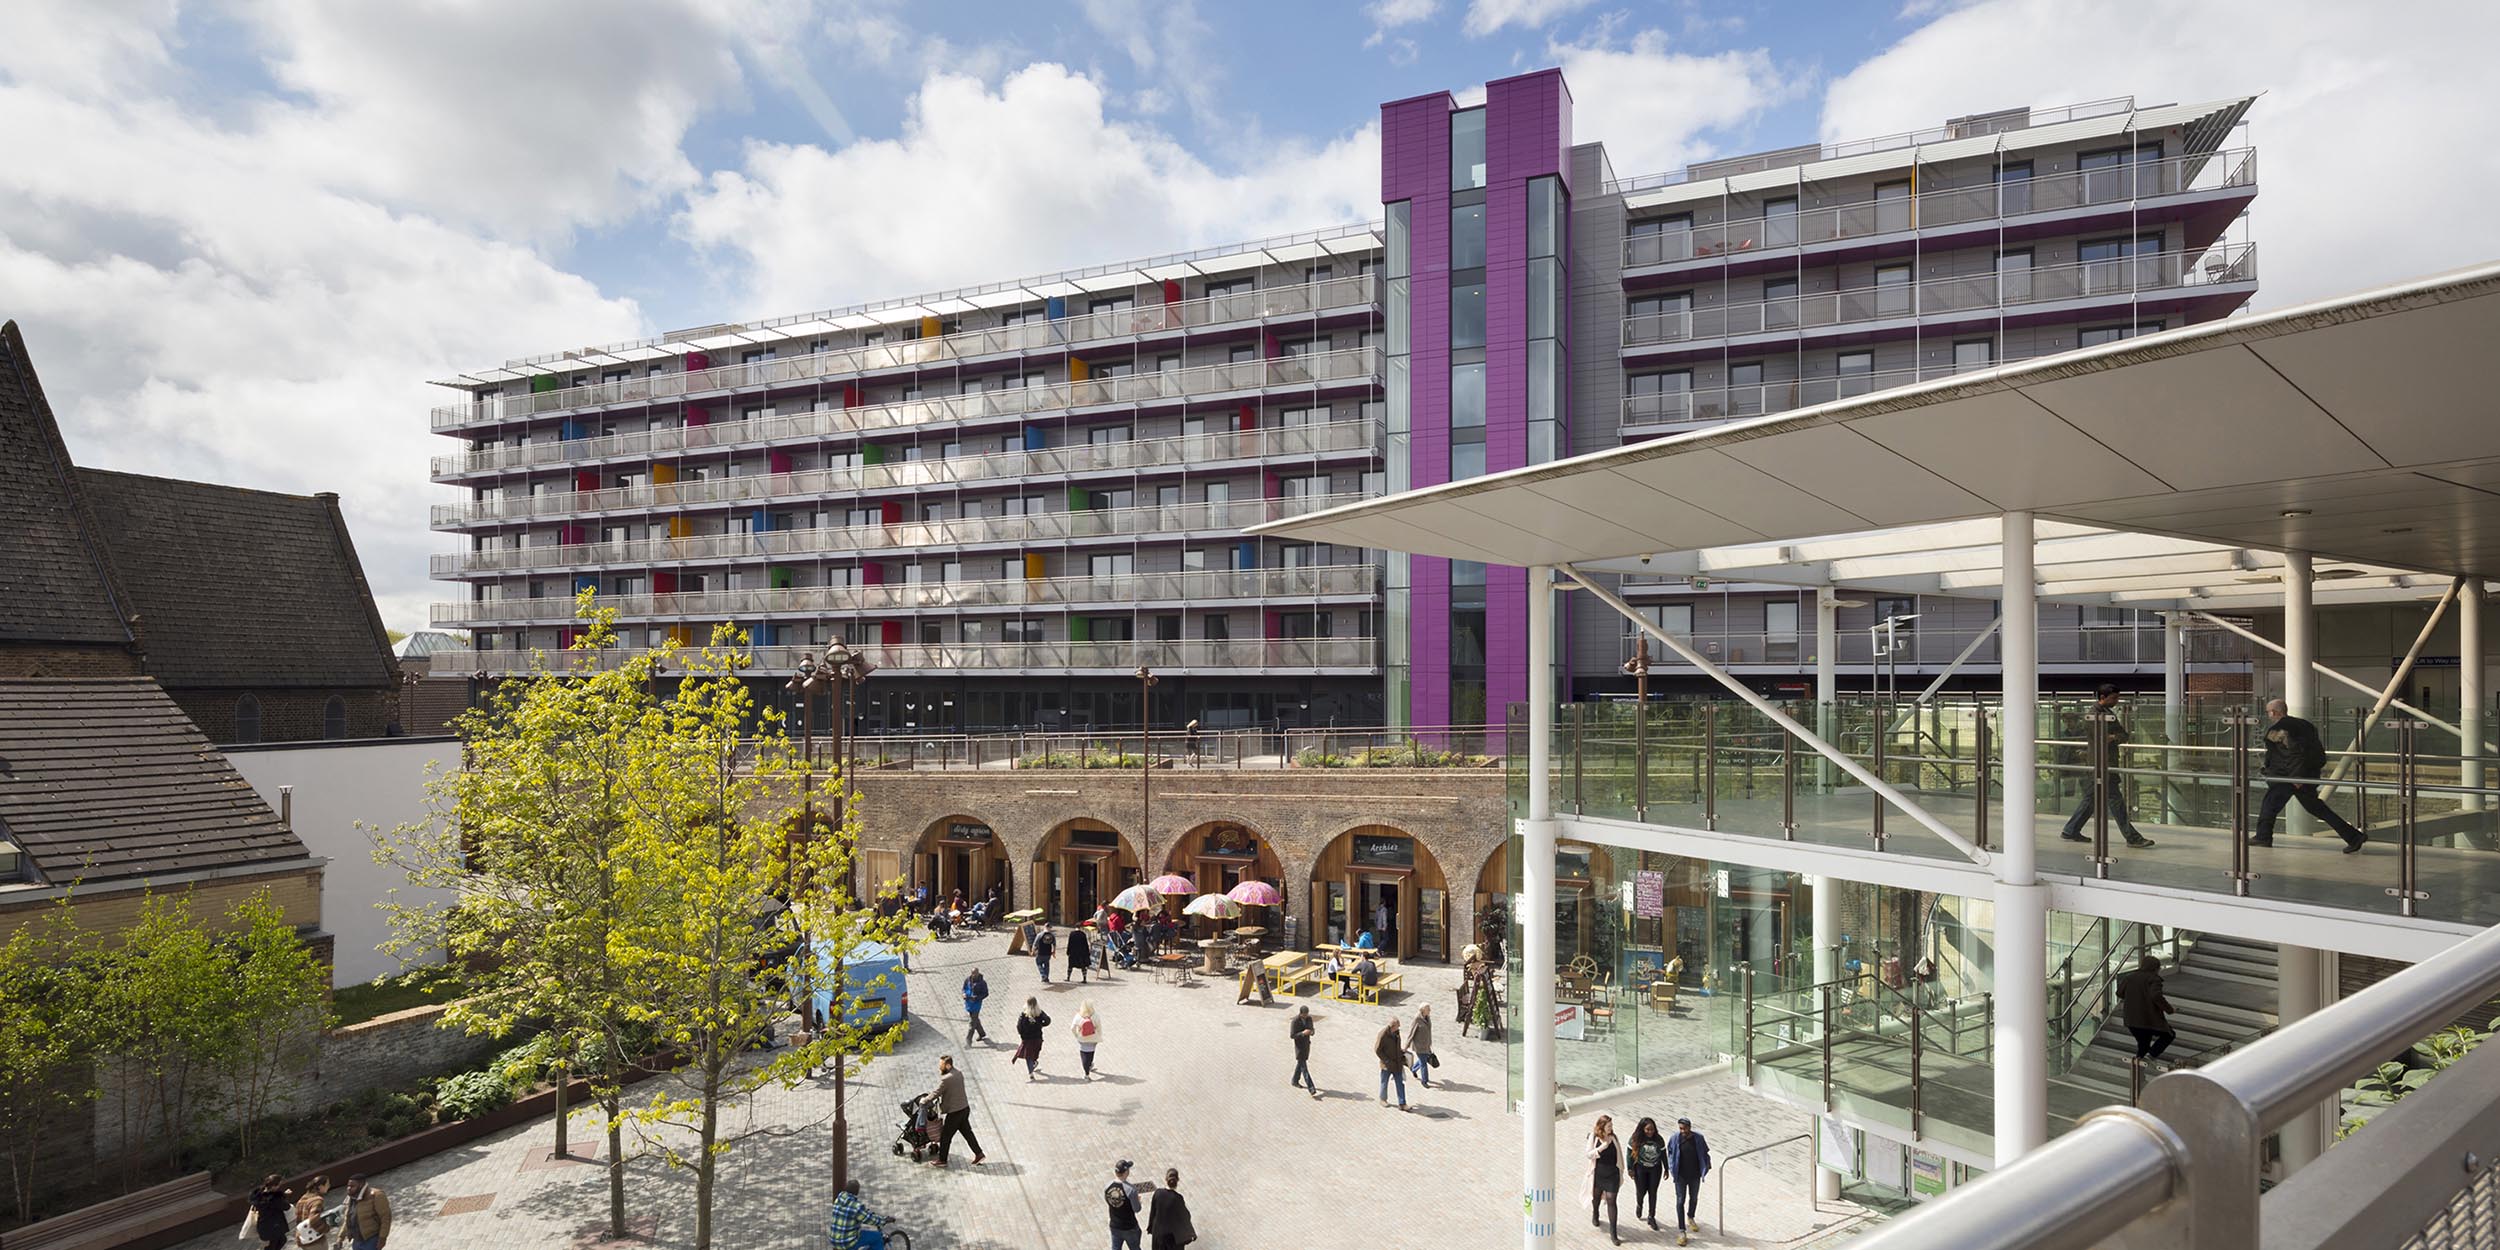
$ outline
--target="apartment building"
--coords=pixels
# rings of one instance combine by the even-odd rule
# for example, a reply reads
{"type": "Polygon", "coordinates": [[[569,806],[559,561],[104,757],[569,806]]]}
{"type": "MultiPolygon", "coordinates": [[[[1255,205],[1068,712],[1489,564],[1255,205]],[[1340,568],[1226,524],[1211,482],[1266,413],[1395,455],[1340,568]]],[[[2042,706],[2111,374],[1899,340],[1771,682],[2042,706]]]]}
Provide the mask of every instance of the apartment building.
{"type": "MultiPolygon", "coordinates": [[[[1136,724],[1143,666],[1157,724],[1479,723],[1524,695],[1524,584],[1519,570],[1244,537],[1242,527],[1371,497],[2228,315],[2254,294],[2254,156],[2237,136],[2251,99],[2139,108],[2132,100],[1972,115],[1925,132],[1737,157],[1660,175],[1617,177],[1600,142],[1575,142],[1568,85],[1551,69],[1491,83],[1473,108],[1442,92],[1383,105],[1382,222],[512,361],[442,383],[461,392],[431,423],[464,446],[434,461],[433,478],[465,493],[433,516],[462,546],[433,565],[460,593],[433,621],[474,632],[480,673],[516,672],[573,637],[573,594],[585,586],[622,611],[629,647],[700,641],[715,621],[742,625],[774,673],[838,636],[879,663],[863,721],[886,730],[1136,724]]],[[[1625,593],[1725,663],[1774,685],[1815,661],[1812,591],[1704,578],[1623,579],[1625,593]]],[[[1878,586],[1837,601],[1843,672],[1936,673],[1987,628],[1993,605],[1878,586]],[[1899,643],[1879,666],[1868,627],[1888,616],[1899,643]]],[[[2042,623],[2046,669],[2084,681],[2160,669],[2161,628],[2120,609],[2052,605],[2042,623]]],[[[1571,622],[1559,661],[1577,698],[1630,689],[1626,631],[1594,614],[1571,622]]],[[[1973,674],[1992,670],[1985,642],[1964,659],[1973,674]]],[[[2243,655],[2213,648],[2220,667],[2245,672],[2243,655]]]]}

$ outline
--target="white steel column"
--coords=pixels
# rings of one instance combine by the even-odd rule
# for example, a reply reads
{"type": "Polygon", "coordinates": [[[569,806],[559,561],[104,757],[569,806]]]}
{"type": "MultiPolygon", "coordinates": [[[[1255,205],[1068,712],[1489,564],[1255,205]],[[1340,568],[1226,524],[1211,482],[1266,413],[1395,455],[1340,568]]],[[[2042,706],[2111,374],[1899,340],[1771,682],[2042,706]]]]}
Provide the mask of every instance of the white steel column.
{"type": "Polygon", "coordinates": [[[1519,1023],[1522,1033],[1522,1114],[1525,1214],[1523,1244],[1530,1250],[1552,1247],[1556,1228],[1555,1049],[1555,879],[1557,831],[1552,796],[1552,739],[1556,712],[1553,655],[1555,635],[1555,592],[1551,567],[1539,566],[1528,569],[1528,707],[1527,814],[1522,831],[1522,983],[1519,1023]]]}
{"type": "MultiPolygon", "coordinates": [[[[1826,741],[1834,741],[1837,722],[1837,594],[1834,588],[1826,586],[1817,589],[1816,638],[1816,690],[1817,712],[1815,723],[1817,734],[1826,741]]],[[[1831,771],[1827,762],[1817,760],[1815,775],[1819,789],[1829,785],[1831,771]]]]}
{"type": "MultiPolygon", "coordinates": [[[[1815,627],[1817,732],[1827,741],[1833,736],[1837,695],[1837,594],[1832,587],[1817,588],[1815,627]]],[[[1838,880],[1828,876],[1811,877],[1814,955],[1812,965],[1816,984],[1826,984],[1838,978],[1840,971],[1834,949],[1840,925],[1838,880]]],[[[1822,1153],[1817,1149],[1816,1196],[1821,1201],[1839,1200],[1843,1175],[1818,1164],[1822,1153]]],[[[1817,776],[1827,775],[1827,767],[1818,760],[1817,776]]]]}
{"type": "MultiPolygon", "coordinates": [[[[2458,719],[2462,785],[2478,789],[2484,782],[2485,770],[2483,760],[2485,658],[2482,634],[2483,580],[2478,578],[2464,578],[2458,589],[2459,673],[2460,705],[2458,719]]],[[[2464,810],[2481,811],[2485,805],[2480,793],[2469,793],[2463,799],[2464,810]]]]}
{"type": "MultiPolygon", "coordinates": [[[[2164,769],[2174,775],[2183,769],[2183,758],[2176,748],[2183,740],[2186,685],[2184,618],[2176,614],[2164,614],[2163,636],[2165,740],[2174,748],[2166,753],[2164,769]]],[[[2165,778],[2162,788],[2165,822],[2176,822],[2179,818],[2180,787],[2175,776],[2165,778]]]]}
{"type": "MultiPolygon", "coordinates": [[[[2316,661],[2312,560],[2307,552],[2285,553],[2283,634],[2285,669],[2284,699],[2292,716],[2315,719],[2316,682],[2313,667],[2316,661]]],[[[2278,948],[2278,1018],[2285,1027],[2321,1009],[2324,961],[2319,950],[2284,944],[2278,948]]],[[[2316,1159],[2332,1131],[2333,1115],[2317,1108],[2286,1125],[2280,1135],[2282,1162],[2286,1176],[2316,1159]]]]}
{"type": "MultiPolygon", "coordinates": [[[[1813,954],[1812,965],[1815,984],[1822,985],[1832,983],[1840,974],[1839,960],[1834,947],[1839,938],[1841,879],[1826,875],[1810,877],[1813,954]]],[[[1815,1153],[1815,1193],[1818,1201],[1838,1201],[1841,1196],[1843,1174],[1821,1165],[1822,1153],[1818,1143],[1815,1153]]]]}
{"type": "Polygon", "coordinates": [[[2003,716],[2001,774],[2004,784],[2002,852],[1996,856],[1993,1074],[1995,1159],[2001,1167],[2047,1141],[2047,890],[2036,878],[2035,784],[2038,676],[2034,517],[2028,512],[2008,512],[2002,519],[2003,716]]]}

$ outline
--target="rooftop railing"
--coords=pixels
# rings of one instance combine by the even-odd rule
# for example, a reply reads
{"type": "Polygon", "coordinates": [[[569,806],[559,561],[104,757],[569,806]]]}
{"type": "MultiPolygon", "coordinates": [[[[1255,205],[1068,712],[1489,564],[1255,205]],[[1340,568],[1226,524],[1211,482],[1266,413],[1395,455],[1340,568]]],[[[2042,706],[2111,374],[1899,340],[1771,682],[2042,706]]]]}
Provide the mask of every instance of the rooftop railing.
{"type": "Polygon", "coordinates": [[[1082,473],[1188,467],[1193,470],[1225,461],[1350,455],[1381,450],[1379,423],[1360,419],[1106,443],[1074,443],[1033,450],[898,461],[838,468],[812,469],[534,495],[517,495],[432,508],[432,524],[438,529],[616,511],[648,511],[930,487],[1002,485],[1039,477],[1057,483],[1082,473]]]}
{"type": "Polygon", "coordinates": [[[1923,187],[1914,194],[1645,233],[1628,234],[1623,243],[1623,263],[1626,269],[1867,238],[1910,231],[2003,222],[2010,219],[2253,185],[2257,178],[2254,149],[2237,149],[1962,186],[1923,187]]]}
{"type": "Polygon", "coordinates": [[[1794,332],[1887,319],[1936,318],[2068,301],[2136,298],[2143,295],[2257,281],[2257,258],[2254,244],[2229,244],[2194,252],[2183,251],[1873,285],[1762,301],[1630,316],[1624,320],[1622,342],[1627,347],[1764,333],[1794,332]]]}
{"type": "Polygon", "coordinates": [[[1052,511],[1004,516],[638,539],[532,547],[498,547],[432,556],[430,570],[437,577],[626,566],[666,567],[703,562],[754,561],[892,550],[1060,542],[1095,538],[1148,537],[1177,541],[1188,535],[1231,535],[1250,525],[1302,515],[1369,497],[1359,492],[1109,509],[1052,511]]]}
{"type": "MultiPolygon", "coordinates": [[[[1161,672],[1299,670],[1373,670],[1379,666],[1377,639],[1364,637],[1217,640],[1008,642],[973,644],[875,645],[854,648],[884,672],[950,672],[971,670],[1131,672],[1144,665],[1161,672]]],[[[492,678],[572,665],[612,669],[650,650],[617,646],[592,652],[550,651],[480,651],[472,654],[474,673],[492,678]]],[[[800,660],[818,654],[816,646],[755,646],[747,653],[755,672],[775,674],[794,672],[800,660]]]]}
{"type": "MultiPolygon", "coordinates": [[[[1373,305],[1377,300],[1377,285],[1371,275],[1363,274],[1180,301],[1074,313],[1052,321],[1036,316],[1011,325],[686,371],[645,372],[589,385],[517,394],[496,393],[432,409],[432,428],[438,432],[587,408],[660,402],[713,392],[791,385],[878,371],[957,362],[996,355],[1050,351],[1141,336],[1373,305]]],[[[584,361],[585,373],[599,367],[584,361]]]]}
{"type": "MultiPolygon", "coordinates": [[[[810,615],[1046,608],[1162,602],[1193,603],[1234,599],[1291,599],[1364,597],[1378,594],[1382,575],[1377,565],[1360,564],[1232,571],[1176,571],[1103,576],[910,582],[875,585],[819,586],[603,596],[597,601],[630,622],[680,617],[710,620],[745,620],[794,614],[810,615]]],[[[436,625],[569,624],[576,617],[570,596],[433,604],[432,619],[436,625]]]]}
{"type": "MultiPolygon", "coordinates": [[[[2069,105],[2026,109],[1962,119],[1944,125],[1822,145],[1801,151],[1790,163],[1820,161],[1945,142],[2132,111],[2135,106],[2131,95],[2069,105]]],[[[1697,163],[1680,170],[1616,180],[1605,185],[1608,192],[1622,194],[1738,172],[1746,158],[1738,157],[1697,163]]]]}
{"type": "MultiPolygon", "coordinates": [[[[1984,625],[1958,629],[1938,625],[1924,629],[1899,631],[1893,655],[1876,655],[1873,638],[1863,629],[1840,630],[1836,636],[1836,662],[1854,668],[1892,666],[1900,671],[1933,670],[1961,657],[1966,665],[1995,665],[2001,658],[2001,641],[1992,636],[1964,654],[1984,625]]],[[[2163,631],[2158,621],[2148,619],[2142,623],[2111,626],[2046,627],[2039,630],[2038,658],[2048,664],[2159,666],[2163,661],[2163,631]]],[[[1816,658],[1811,625],[1802,632],[1728,631],[1692,633],[1689,641],[1709,659],[1725,664],[1812,664],[1816,658]]],[[[2256,647],[2221,631],[2192,630],[2185,633],[2186,659],[2192,663],[2231,663],[2251,660],[2256,647]]],[[[1653,650],[1649,662],[1655,672],[1691,668],[1679,657],[1653,650]]],[[[1625,593],[1639,598],[1660,587],[1626,584],[1625,593]]],[[[1621,643],[1621,659],[1631,659],[1635,644],[1630,638],[1621,643]]],[[[1689,586],[1664,587],[1672,593],[1690,595],[1689,586]]]]}

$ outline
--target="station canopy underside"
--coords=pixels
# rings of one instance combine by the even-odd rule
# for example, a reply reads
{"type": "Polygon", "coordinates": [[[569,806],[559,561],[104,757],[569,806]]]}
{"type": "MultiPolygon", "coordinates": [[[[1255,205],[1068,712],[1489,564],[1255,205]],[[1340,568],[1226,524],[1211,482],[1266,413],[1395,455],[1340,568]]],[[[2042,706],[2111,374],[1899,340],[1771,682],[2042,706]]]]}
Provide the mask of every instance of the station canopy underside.
{"type": "Polygon", "coordinates": [[[2313,554],[2319,603],[2438,597],[2451,577],[2500,575],[2500,405],[2482,371],[2483,353],[2500,341],[2500,263],[2286,309],[2208,323],[1400,494],[1254,527],[1253,533],[1513,566],[1569,564],[1590,571],[1996,596],[1998,515],[2015,510],[2037,515],[2039,592],[2051,598],[2153,609],[2273,607],[2281,602],[2282,551],[2313,554]]]}

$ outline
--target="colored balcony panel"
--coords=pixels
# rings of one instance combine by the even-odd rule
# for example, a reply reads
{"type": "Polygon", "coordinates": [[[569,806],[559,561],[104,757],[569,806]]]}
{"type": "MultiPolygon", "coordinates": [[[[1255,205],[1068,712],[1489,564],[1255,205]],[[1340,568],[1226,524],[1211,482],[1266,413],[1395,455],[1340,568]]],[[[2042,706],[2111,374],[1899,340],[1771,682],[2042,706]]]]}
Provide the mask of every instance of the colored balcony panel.
{"type": "Polygon", "coordinates": [[[653,570],[650,576],[652,591],[655,595],[675,594],[678,590],[678,574],[673,570],[653,570]]]}
{"type": "Polygon", "coordinates": [[[1024,553],[1022,559],[1024,578],[1029,581],[1043,580],[1046,576],[1045,566],[1047,557],[1040,553],[1024,553]]]}
{"type": "Polygon", "coordinates": [[[1090,366],[1082,357],[1071,357],[1068,362],[1068,374],[1070,382],[1075,382],[1088,380],[1090,376],[1090,366]]]}
{"type": "Polygon", "coordinates": [[[674,464],[655,462],[650,467],[650,481],[655,485],[667,485],[679,481],[679,471],[674,464]]]}
{"type": "Polygon", "coordinates": [[[690,519],[683,516],[673,516],[666,519],[665,525],[667,536],[673,539],[690,538],[692,532],[690,519]]]}
{"type": "Polygon", "coordinates": [[[689,372],[695,372],[711,368],[713,363],[708,353],[698,351],[688,353],[685,358],[685,369],[689,372]]]}
{"type": "Polygon", "coordinates": [[[903,645],[903,622],[894,620],[880,622],[880,644],[890,647],[903,645]]]}
{"type": "Polygon", "coordinates": [[[1091,642],[1090,632],[1091,624],[1089,617],[1073,616],[1068,619],[1068,637],[1070,642],[1091,642]]]}
{"type": "Polygon", "coordinates": [[[768,471],[775,474],[785,474],[792,471],[792,458],[788,450],[774,449],[767,452],[768,471]]]}
{"type": "Polygon", "coordinates": [[[562,380],[554,375],[541,375],[530,379],[530,390],[532,394],[548,393],[561,389],[562,380]]]}
{"type": "Polygon", "coordinates": [[[768,583],[771,588],[778,590],[791,588],[793,584],[793,570],[786,567],[773,567],[768,570],[768,583]]]}

